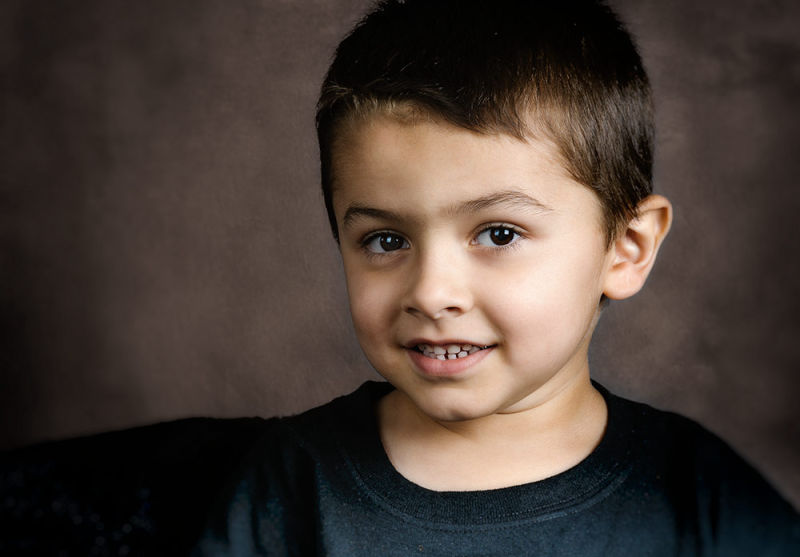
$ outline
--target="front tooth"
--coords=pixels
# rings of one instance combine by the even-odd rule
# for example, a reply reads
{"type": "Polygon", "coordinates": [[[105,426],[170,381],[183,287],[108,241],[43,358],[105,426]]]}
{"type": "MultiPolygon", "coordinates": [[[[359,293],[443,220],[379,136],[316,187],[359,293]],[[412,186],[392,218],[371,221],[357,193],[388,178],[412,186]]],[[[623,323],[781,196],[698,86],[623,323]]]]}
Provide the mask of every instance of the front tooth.
{"type": "Polygon", "coordinates": [[[433,348],[433,352],[437,355],[443,355],[447,353],[447,351],[444,347],[440,346],[434,346],[433,348]]]}
{"type": "Polygon", "coordinates": [[[447,358],[451,360],[453,359],[457,359],[457,354],[449,353],[447,356],[447,358]]]}
{"type": "Polygon", "coordinates": [[[445,355],[443,354],[438,354],[437,353],[436,358],[440,360],[445,360],[447,359],[445,355]]]}
{"type": "Polygon", "coordinates": [[[451,344],[453,345],[448,345],[446,349],[448,354],[456,354],[462,350],[460,346],[459,345],[451,344]]]}

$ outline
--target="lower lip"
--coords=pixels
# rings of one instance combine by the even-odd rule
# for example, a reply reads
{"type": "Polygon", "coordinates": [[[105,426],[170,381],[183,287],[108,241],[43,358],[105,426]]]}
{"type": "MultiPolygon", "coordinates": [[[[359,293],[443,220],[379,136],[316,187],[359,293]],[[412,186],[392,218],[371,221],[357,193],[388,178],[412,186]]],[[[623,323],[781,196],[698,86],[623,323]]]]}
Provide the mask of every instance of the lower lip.
{"type": "Polygon", "coordinates": [[[407,349],[410,358],[422,375],[430,377],[440,378],[455,377],[461,375],[481,361],[493,350],[493,346],[478,351],[465,357],[454,359],[441,360],[428,357],[417,351],[412,349],[407,349]]]}

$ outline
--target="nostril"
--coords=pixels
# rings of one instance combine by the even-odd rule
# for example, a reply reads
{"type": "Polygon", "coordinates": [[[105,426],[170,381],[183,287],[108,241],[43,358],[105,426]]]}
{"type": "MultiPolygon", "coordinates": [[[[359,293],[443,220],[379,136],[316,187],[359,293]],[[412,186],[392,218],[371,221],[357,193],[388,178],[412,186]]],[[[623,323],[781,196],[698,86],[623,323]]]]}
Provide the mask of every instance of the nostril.
{"type": "Polygon", "coordinates": [[[472,298],[468,289],[450,280],[435,280],[430,276],[418,278],[411,286],[402,303],[405,312],[416,317],[425,317],[435,320],[441,318],[454,317],[462,314],[470,309],[472,298]]]}

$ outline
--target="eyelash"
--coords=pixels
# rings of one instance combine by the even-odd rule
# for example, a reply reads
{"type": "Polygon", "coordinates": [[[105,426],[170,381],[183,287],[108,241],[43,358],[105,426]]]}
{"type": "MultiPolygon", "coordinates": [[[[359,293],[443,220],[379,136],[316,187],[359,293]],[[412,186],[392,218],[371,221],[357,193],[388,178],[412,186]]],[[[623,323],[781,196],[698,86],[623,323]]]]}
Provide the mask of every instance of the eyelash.
{"type": "Polygon", "coordinates": [[[403,235],[390,230],[379,230],[368,234],[361,240],[360,245],[362,251],[370,258],[378,258],[392,255],[394,251],[401,251],[401,249],[384,252],[376,252],[368,249],[369,244],[382,236],[395,236],[402,239],[406,243],[410,243],[403,235]]]}
{"type": "Polygon", "coordinates": [[[509,230],[516,236],[507,245],[494,245],[488,249],[495,253],[502,252],[520,247],[520,240],[526,237],[522,230],[515,226],[507,223],[498,222],[496,223],[490,223],[482,227],[475,235],[473,242],[482,234],[487,231],[494,229],[504,229],[509,230]]]}
{"type": "MultiPolygon", "coordinates": [[[[476,241],[479,236],[485,232],[495,229],[506,229],[511,231],[516,236],[507,245],[482,246],[494,253],[505,252],[509,250],[519,248],[520,239],[525,237],[524,232],[516,226],[505,223],[490,223],[477,230],[470,245],[479,245],[476,241]]],[[[369,244],[383,235],[391,236],[395,236],[402,239],[407,245],[409,242],[403,235],[391,230],[380,230],[369,233],[361,240],[360,245],[362,251],[370,258],[378,258],[391,255],[396,251],[402,251],[402,249],[394,250],[383,252],[376,252],[368,249],[369,244]]]]}

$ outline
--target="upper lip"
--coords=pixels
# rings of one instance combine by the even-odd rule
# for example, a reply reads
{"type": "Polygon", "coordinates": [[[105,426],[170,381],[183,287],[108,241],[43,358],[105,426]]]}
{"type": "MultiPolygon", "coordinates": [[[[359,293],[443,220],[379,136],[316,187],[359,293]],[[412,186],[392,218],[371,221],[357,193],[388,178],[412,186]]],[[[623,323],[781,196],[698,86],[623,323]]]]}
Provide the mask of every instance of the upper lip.
{"type": "Polygon", "coordinates": [[[481,347],[491,346],[491,343],[486,343],[469,340],[459,339],[448,339],[436,340],[424,338],[416,338],[403,345],[407,348],[415,348],[420,345],[437,345],[441,346],[452,345],[469,345],[481,347]]]}

